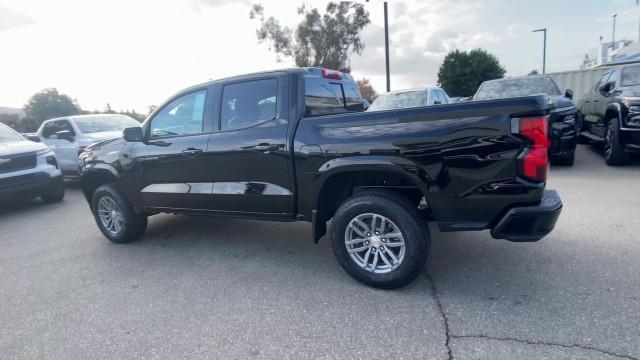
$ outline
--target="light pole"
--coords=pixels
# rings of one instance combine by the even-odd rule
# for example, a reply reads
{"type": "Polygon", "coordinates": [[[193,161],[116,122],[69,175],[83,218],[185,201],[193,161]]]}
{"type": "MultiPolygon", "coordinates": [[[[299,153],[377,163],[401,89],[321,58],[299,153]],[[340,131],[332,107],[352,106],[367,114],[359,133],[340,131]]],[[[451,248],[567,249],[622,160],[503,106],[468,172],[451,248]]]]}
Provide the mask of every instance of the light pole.
{"type": "Polygon", "coordinates": [[[611,17],[613,17],[613,21],[612,38],[612,48],[616,49],[615,48],[615,36],[616,22],[617,14],[615,14],[611,17]]]}
{"type": "Polygon", "coordinates": [[[546,72],[546,54],[547,30],[546,28],[543,28],[539,29],[533,30],[533,32],[543,32],[544,39],[543,46],[543,62],[542,73],[545,74],[546,72]]]}
{"type": "Polygon", "coordinates": [[[389,60],[389,56],[388,21],[388,8],[387,1],[384,1],[384,15],[385,37],[385,51],[386,73],[386,88],[387,92],[390,92],[390,75],[389,60]]]}

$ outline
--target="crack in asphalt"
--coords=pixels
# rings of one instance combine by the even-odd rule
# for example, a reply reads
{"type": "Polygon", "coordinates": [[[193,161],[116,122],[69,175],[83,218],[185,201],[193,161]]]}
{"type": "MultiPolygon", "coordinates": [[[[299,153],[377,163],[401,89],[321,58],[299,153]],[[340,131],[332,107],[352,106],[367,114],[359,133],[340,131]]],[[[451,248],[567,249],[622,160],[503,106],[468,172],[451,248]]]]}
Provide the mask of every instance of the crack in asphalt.
{"type": "Polygon", "coordinates": [[[529,345],[535,345],[552,346],[573,349],[580,349],[593,351],[619,358],[633,360],[640,360],[638,358],[628,355],[620,354],[594,347],[589,345],[573,344],[565,344],[542,341],[530,340],[507,337],[495,337],[487,335],[458,335],[452,334],[450,330],[449,321],[437,291],[437,287],[435,282],[431,276],[425,271],[425,276],[431,283],[431,288],[436,305],[442,318],[445,329],[446,340],[445,344],[448,354],[448,360],[454,360],[451,342],[451,339],[460,339],[469,338],[486,339],[498,341],[511,341],[529,345]]]}
{"type": "Polygon", "coordinates": [[[440,314],[442,318],[445,329],[445,333],[446,337],[445,346],[447,350],[448,360],[452,360],[454,359],[452,350],[451,345],[451,336],[449,328],[449,322],[437,292],[436,284],[429,274],[425,270],[425,276],[432,284],[431,288],[436,305],[440,314]]]}
{"type": "Polygon", "coordinates": [[[604,354],[616,357],[633,360],[640,360],[637,358],[629,355],[619,354],[587,345],[573,344],[567,345],[569,344],[551,343],[553,342],[542,341],[528,340],[515,338],[505,337],[496,337],[485,335],[451,335],[451,337],[456,339],[471,338],[476,338],[493,340],[500,341],[511,341],[531,345],[535,345],[552,346],[566,348],[577,348],[585,350],[595,351],[604,354]]]}

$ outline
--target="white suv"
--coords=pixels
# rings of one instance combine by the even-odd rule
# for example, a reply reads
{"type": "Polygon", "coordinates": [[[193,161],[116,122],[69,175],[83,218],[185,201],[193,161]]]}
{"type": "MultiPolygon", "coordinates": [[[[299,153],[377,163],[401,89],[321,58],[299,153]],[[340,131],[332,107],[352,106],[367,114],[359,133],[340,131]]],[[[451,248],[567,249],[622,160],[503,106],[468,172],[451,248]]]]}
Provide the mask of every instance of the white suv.
{"type": "Polygon", "coordinates": [[[66,175],[77,176],[79,171],[79,161],[78,157],[85,147],[94,143],[106,140],[122,137],[122,131],[126,128],[140,126],[139,122],[128,116],[116,114],[94,114],[90,115],[84,115],[70,116],[52,119],[44,121],[37,131],[37,135],[41,141],[54,150],[59,161],[62,172],[66,175]]]}
{"type": "Polygon", "coordinates": [[[0,122],[0,200],[11,201],[18,199],[26,199],[41,197],[45,203],[61,201],[64,197],[64,184],[62,174],[55,155],[53,151],[43,144],[29,141],[7,126],[0,122]]]}

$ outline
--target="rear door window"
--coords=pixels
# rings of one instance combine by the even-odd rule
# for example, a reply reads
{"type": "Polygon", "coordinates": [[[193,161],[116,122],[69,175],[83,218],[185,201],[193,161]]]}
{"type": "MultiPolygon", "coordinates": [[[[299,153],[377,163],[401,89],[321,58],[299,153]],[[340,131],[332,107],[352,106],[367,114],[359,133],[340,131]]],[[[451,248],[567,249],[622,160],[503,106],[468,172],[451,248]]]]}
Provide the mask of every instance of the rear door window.
{"type": "Polygon", "coordinates": [[[221,124],[222,130],[231,130],[249,127],[265,121],[276,119],[277,109],[277,79],[264,79],[224,85],[222,99],[221,124]]]}
{"type": "Polygon", "coordinates": [[[343,83],[343,87],[344,91],[346,107],[347,111],[364,111],[364,105],[360,94],[355,83],[343,83]]]}

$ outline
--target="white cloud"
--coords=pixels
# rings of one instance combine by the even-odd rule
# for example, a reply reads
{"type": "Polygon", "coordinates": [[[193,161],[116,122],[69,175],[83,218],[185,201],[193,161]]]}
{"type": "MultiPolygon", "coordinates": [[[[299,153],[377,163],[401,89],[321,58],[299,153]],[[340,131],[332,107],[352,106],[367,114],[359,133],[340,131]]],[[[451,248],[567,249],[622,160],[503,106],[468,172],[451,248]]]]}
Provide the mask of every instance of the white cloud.
{"type": "MultiPolygon", "coordinates": [[[[255,33],[256,23],[248,18],[251,0],[184,0],[180,1],[128,0],[93,1],[79,0],[0,0],[0,47],[3,53],[0,68],[0,105],[21,107],[32,94],[46,87],[55,87],[75,98],[87,109],[102,109],[107,102],[117,109],[133,108],[143,112],[148,105],[158,104],[174,92],[199,82],[232,75],[293,65],[291,60],[279,64],[266,45],[257,43],[255,33]]],[[[436,84],[439,65],[447,52],[454,49],[469,50],[481,46],[496,55],[511,75],[521,75],[541,66],[542,35],[531,33],[532,28],[545,27],[549,29],[547,67],[551,71],[577,68],[585,52],[596,45],[600,35],[611,36],[610,13],[618,11],[617,37],[637,38],[640,7],[630,5],[632,1],[611,0],[593,1],[579,8],[569,2],[549,0],[505,0],[393,1],[389,2],[392,89],[436,84]]],[[[372,23],[361,34],[366,46],[362,55],[352,57],[351,65],[356,78],[369,77],[378,91],[384,90],[385,77],[383,13],[381,0],[372,0],[365,5],[370,12],[372,23]]],[[[269,15],[273,15],[286,25],[293,27],[301,20],[295,9],[302,3],[324,9],[326,0],[300,0],[294,1],[260,0],[269,15]]]]}
{"type": "Polygon", "coordinates": [[[8,30],[11,29],[27,25],[34,24],[34,21],[30,17],[23,13],[19,12],[14,12],[3,6],[0,6],[0,31],[8,30]]]}

